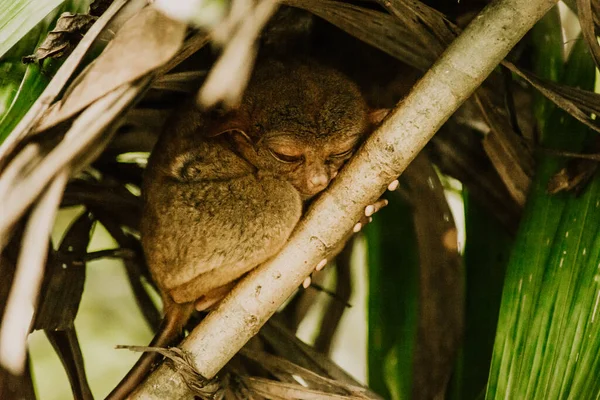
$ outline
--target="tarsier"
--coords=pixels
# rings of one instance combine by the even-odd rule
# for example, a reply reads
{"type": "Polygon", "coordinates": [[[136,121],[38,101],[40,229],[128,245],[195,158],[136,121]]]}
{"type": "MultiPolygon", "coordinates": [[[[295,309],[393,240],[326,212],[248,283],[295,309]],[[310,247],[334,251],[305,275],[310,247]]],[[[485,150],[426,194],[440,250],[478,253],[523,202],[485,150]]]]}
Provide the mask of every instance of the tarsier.
{"type": "MultiPolygon", "coordinates": [[[[207,309],[219,301],[239,278],[274,255],[283,247],[302,214],[307,201],[327,187],[367,133],[371,131],[380,113],[369,110],[357,86],[337,70],[311,63],[292,65],[271,60],[257,65],[239,109],[217,116],[199,110],[191,101],[169,121],[148,163],[143,186],[144,209],[141,225],[142,244],[149,267],[163,298],[165,315],[162,325],[150,346],[165,346],[175,339],[193,311],[207,309]]],[[[108,398],[124,398],[146,375],[155,359],[154,353],[146,353],[108,398]]],[[[368,216],[386,203],[380,200],[367,211],[368,216]]]]}

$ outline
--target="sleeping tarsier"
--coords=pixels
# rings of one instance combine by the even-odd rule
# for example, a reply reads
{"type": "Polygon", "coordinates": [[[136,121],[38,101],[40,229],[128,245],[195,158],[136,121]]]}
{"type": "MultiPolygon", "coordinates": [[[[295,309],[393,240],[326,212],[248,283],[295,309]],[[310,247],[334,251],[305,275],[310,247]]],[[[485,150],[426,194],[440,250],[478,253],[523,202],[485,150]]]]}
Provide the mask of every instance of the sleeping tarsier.
{"type": "MultiPolygon", "coordinates": [[[[381,112],[370,112],[357,85],[336,70],[312,63],[292,65],[275,61],[266,61],[257,66],[239,108],[218,116],[200,110],[191,101],[169,121],[150,158],[145,175],[143,191],[144,208],[141,226],[142,244],[151,273],[162,295],[165,313],[163,324],[150,346],[166,346],[176,338],[193,311],[208,309],[222,298],[239,278],[277,253],[283,247],[302,214],[307,201],[326,188],[363,139],[373,128],[381,112]]],[[[156,353],[146,353],[108,398],[123,398],[140,383],[154,361],[156,353]]],[[[387,203],[380,201],[366,209],[367,217],[387,203]]]]}

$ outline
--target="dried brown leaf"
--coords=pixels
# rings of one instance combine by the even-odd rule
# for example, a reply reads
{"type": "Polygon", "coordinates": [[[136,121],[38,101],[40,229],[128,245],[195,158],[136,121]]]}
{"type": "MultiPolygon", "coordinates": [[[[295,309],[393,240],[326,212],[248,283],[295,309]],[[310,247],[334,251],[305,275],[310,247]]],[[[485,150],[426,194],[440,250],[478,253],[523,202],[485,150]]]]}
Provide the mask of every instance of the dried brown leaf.
{"type": "Polygon", "coordinates": [[[49,340],[60,359],[66,371],[71,387],[74,399],[89,400],[93,400],[93,396],[87,380],[84,364],[83,357],[76,332],[74,326],[66,330],[46,330],[46,334],[49,340]]]}
{"type": "Polygon", "coordinates": [[[587,43],[595,62],[596,66],[600,68],[600,48],[595,30],[594,15],[592,8],[592,0],[577,0],[577,13],[583,36],[587,43]]]}
{"type": "Polygon", "coordinates": [[[408,26],[420,38],[422,43],[429,49],[436,59],[454,39],[458,34],[460,30],[447,20],[443,14],[419,1],[411,0],[379,0],[380,3],[402,22],[408,26]]]}
{"type": "Polygon", "coordinates": [[[263,378],[253,377],[242,377],[241,379],[246,387],[252,392],[270,399],[280,399],[285,400],[289,399],[304,400],[311,400],[315,399],[324,400],[340,400],[344,399],[355,400],[363,400],[368,398],[356,395],[345,395],[331,394],[323,391],[305,388],[299,384],[292,384],[275,381],[263,378]]]}
{"type": "Polygon", "coordinates": [[[78,158],[89,158],[104,149],[101,143],[110,140],[111,134],[109,127],[114,127],[114,121],[117,116],[122,114],[135,100],[143,88],[149,84],[149,79],[138,82],[134,87],[123,86],[97,101],[85,110],[76,120],[61,142],[53,148],[44,159],[31,165],[36,167],[18,174],[0,176],[0,187],[10,188],[0,196],[4,209],[0,217],[0,245],[4,246],[8,237],[8,232],[42,191],[49,181],[62,170],[78,158]]]}
{"type": "Polygon", "coordinates": [[[462,285],[464,279],[462,275],[461,260],[458,250],[457,230],[444,193],[444,189],[434,168],[425,153],[421,152],[401,176],[407,181],[410,191],[410,197],[414,212],[414,223],[417,236],[420,263],[418,328],[413,367],[413,399],[418,400],[440,399],[444,397],[449,380],[455,365],[456,357],[463,333],[464,315],[464,293],[462,285]]]}
{"type": "Polygon", "coordinates": [[[126,83],[130,83],[148,74],[167,62],[175,55],[182,45],[186,29],[184,24],[170,19],[151,7],[146,7],[128,21],[123,26],[101,55],[94,61],[69,90],[65,97],[53,111],[44,117],[37,129],[39,131],[47,129],[73,116],[98,99],[126,83]]]}
{"type": "Polygon", "coordinates": [[[42,44],[38,47],[33,55],[23,57],[23,63],[41,62],[47,58],[54,58],[59,59],[69,55],[98,17],[85,14],[72,14],[67,12],[62,14],[58,20],[54,29],[48,33],[48,35],[42,44]]]}
{"type": "Polygon", "coordinates": [[[308,388],[324,391],[330,394],[336,394],[340,395],[365,392],[364,388],[346,383],[337,381],[320,375],[310,370],[297,365],[286,359],[263,352],[253,351],[247,348],[243,348],[239,353],[248,358],[256,362],[271,373],[282,373],[291,376],[297,376],[302,378],[305,382],[308,388]]]}
{"type": "Polygon", "coordinates": [[[590,178],[595,174],[598,169],[598,163],[593,161],[585,160],[587,162],[580,162],[576,164],[578,168],[572,169],[566,167],[560,170],[559,172],[552,176],[547,185],[547,192],[550,194],[556,194],[562,191],[569,191],[576,190],[582,186],[589,182],[590,178]]]}
{"type": "Polygon", "coordinates": [[[260,32],[277,9],[280,0],[260,0],[240,23],[239,27],[225,48],[222,55],[212,68],[198,95],[198,103],[206,107],[210,107],[222,101],[226,107],[238,106],[249,79],[257,52],[257,40],[260,32]]]}
{"type": "Polygon", "coordinates": [[[14,279],[2,321],[0,333],[0,365],[14,374],[22,374],[26,365],[27,343],[27,338],[34,313],[34,308],[37,303],[48,249],[50,232],[54,223],[54,217],[64,190],[69,174],[69,169],[64,169],[57,174],[42,194],[37,204],[33,207],[25,229],[14,279]]]}
{"type": "Polygon", "coordinates": [[[507,118],[504,117],[496,110],[487,93],[480,90],[476,94],[476,99],[480,106],[481,111],[493,133],[486,135],[483,144],[486,152],[512,196],[519,205],[523,206],[525,202],[533,173],[533,157],[523,141],[514,131],[507,118]]]}
{"type": "Polygon", "coordinates": [[[554,83],[537,77],[533,74],[524,70],[520,69],[510,62],[504,61],[503,65],[522,78],[552,102],[578,120],[595,131],[600,132],[600,128],[589,113],[591,112],[596,113],[600,110],[600,95],[595,93],[554,83]]]}
{"type": "MultiPolygon", "coordinates": [[[[274,349],[276,353],[299,366],[303,367],[319,375],[328,377],[353,386],[360,386],[360,384],[346,372],[324,355],[318,352],[313,348],[303,342],[281,324],[272,319],[260,330],[260,336],[274,349]]],[[[372,397],[377,395],[370,393],[372,397]]]]}
{"type": "Polygon", "coordinates": [[[157,79],[152,85],[152,89],[171,91],[186,93],[192,93],[195,87],[199,87],[200,82],[206,77],[207,71],[187,71],[185,72],[179,72],[165,75],[157,79]]]}
{"type": "Polygon", "coordinates": [[[47,266],[41,293],[42,293],[34,324],[34,329],[63,330],[73,327],[74,321],[77,314],[83,291],[86,273],[84,261],[94,224],[94,218],[88,213],[82,213],[72,224],[68,229],[57,251],[52,253],[47,266]]]}
{"type": "Polygon", "coordinates": [[[5,399],[35,399],[36,396],[32,379],[30,368],[26,368],[26,372],[21,375],[15,375],[4,369],[0,365],[0,398],[5,399]]]}
{"type": "Polygon", "coordinates": [[[378,49],[422,71],[426,70],[435,60],[430,51],[422,45],[422,41],[407,27],[398,23],[396,18],[386,13],[368,9],[337,1],[323,0],[283,0],[284,4],[304,9],[324,19],[353,36],[378,49]]]}
{"type": "Polygon", "coordinates": [[[90,9],[89,11],[90,15],[91,15],[99,17],[100,16],[108,9],[112,2],[112,0],[94,0],[90,5],[90,9]]]}
{"type": "Polygon", "coordinates": [[[108,10],[96,21],[70,56],[65,61],[44,91],[11,133],[0,145],[0,171],[5,166],[11,153],[24,138],[32,132],[50,105],[64,89],[65,86],[89,49],[98,36],[106,27],[109,22],[122,8],[129,0],[114,0],[108,10]]]}

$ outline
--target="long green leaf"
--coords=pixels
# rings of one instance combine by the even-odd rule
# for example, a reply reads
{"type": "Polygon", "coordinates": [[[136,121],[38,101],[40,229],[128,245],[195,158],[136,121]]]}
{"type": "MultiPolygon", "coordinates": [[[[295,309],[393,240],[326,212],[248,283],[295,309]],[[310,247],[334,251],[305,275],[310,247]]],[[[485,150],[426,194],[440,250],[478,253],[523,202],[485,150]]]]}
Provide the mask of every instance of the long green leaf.
{"type": "MultiPolygon", "coordinates": [[[[548,179],[566,163],[558,157],[540,157],[538,167],[515,246],[509,264],[503,296],[486,399],[593,399],[600,395],[600,325],[596,322],[600,288],[598,269],[600,262],[600,180],[595,178],[578,198],[572,193],[550,196],[545,192],[548,179]]],[[[595,134],[560,110],[552,110],[542,132],[542,145],[570,151],[579,151],[595,134]]],[[[578,41],[562,74],[561,83],[591,89],[594,81],[594,65],[583,41],[578,41]]],[[[540,56],[535,62],[544,63],[549,61],[540,56]]]]}
{"type": "MultiPolygon", "coordinates": [[[[554,81],[557,81],[564,71],[563,40],[560,16],[558,7],[553,7],[535,26],[531,32],[531,41],[534,45],[532,51],[532,58],[543,61],[535,63],[533,72],[538,76],[554,81]]],[[[536,90],[533,95],[535,99],[534,108],[534,113],[540,129],[543,130],[548,119],[550,113],[556,106],[536,90]]]]}
{"type": "Polygon", "coordinates": [[[368,306],[368,368],[369,386],[387,399],[407,399],[411,398],[413,353],[417,333],[418,267],[418,253],[411,208],[397,196],[390,196],[390,204],[380,211],[372,223],[367,226],[366,235],[368,250],[369,291],[368,306]]]}
{"type": "Polygon", "coordinates": [[[491,360],[505,273],[513,240],[511,236],[497,219],[474,201],[469,194],[464,193],[466,241],[464,255],[466,278],[465,328],[463,346],[459,356],[457,369],[453,378],[453,389],[449,392],[453,400],[473,400],[482,398],[485,392],[491,360]]]}

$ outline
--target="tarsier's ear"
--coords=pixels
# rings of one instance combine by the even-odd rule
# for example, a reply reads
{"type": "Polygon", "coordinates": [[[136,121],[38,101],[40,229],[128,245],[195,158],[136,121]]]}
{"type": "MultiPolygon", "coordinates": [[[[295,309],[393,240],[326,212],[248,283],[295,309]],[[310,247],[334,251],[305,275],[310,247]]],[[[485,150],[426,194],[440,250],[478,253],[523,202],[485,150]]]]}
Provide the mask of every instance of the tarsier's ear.
{"type": "Polygon", "coordinates": [[[368,115],[369,119],[369,123],[370,122],[372,126],[378,126],[388,114],[390,111],[390,109],[374,109],[376,110],[371,110],[368,115]]]}
{"type": "Polygon", "coordinates": [[[235,132],[241,135],[246,138],[250,141],[248,134],[246,133],[248,124],[245,122],[245,118],[243,118],[240,114],[235,112],[232,112],[228,114],[218,118],[210,122],[208,130],[208,137],[214,137],[231,132],[235,132]]]}

